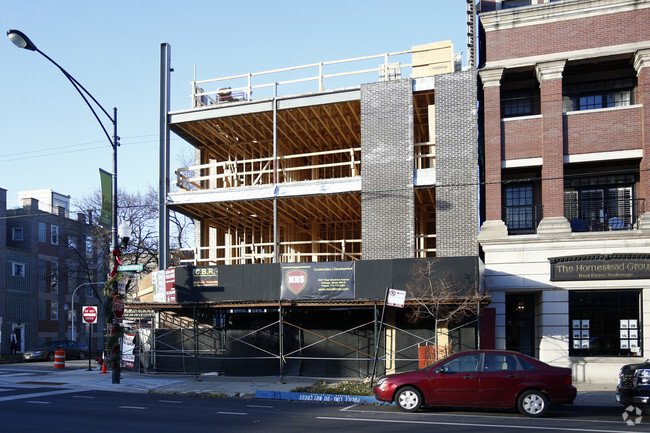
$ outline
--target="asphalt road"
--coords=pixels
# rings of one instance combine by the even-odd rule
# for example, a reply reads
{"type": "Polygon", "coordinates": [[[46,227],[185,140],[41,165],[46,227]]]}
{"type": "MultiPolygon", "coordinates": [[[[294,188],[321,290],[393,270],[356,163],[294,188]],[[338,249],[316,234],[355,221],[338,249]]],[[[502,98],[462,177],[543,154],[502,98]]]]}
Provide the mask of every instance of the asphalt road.
{"type": "Polygon", "coordinates": [[[556,409],[547,418],[531,419],[514,412],[492,411],[477,412],[446,410],[429,410],[412,414],[400,412],[393,406],[342,405],[270,400],[209,398],[175,395],[168,396],[67,389],[44,386],[19,385],[11,388],[0,388],[0,432],[19,432],[86,433],[90,431],[191,432],[331,432],[336,431],[379,432],[429,431],[444,432],[464,432],[471,431],[494,432],[620,432],[625,431],[650,432],[650,418],[630,427],[622,420],[620,409],[603,408],[577,412],[569,406],[556,409]]]}

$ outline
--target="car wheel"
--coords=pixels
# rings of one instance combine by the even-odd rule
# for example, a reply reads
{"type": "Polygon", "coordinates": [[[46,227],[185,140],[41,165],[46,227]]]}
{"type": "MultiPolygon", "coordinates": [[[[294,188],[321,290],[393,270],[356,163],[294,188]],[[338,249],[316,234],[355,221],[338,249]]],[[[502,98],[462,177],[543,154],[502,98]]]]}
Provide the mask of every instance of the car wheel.
{"type": "Polygon", "coordinates": [[[81,360],[85,359],[85,352],[83,351],[79,351],[78,355],[78,359],[81,360]]]}
{"type": "Polygon", "coordinates": [[[521,413],[530,417],[542,417],[547,413],[549,405],[548,397],[542,391],[536,390],[528,390],[520,395],[518,402],[518,408],[521,413]]]}
{"type": "Polygon", "coordinates": [[[47,360],[50,361],[54,361],[55,357],[55,353],[53,352],[49,352],[47,355],[47,360]]]}
{"type": "Polygon", "coordinates": [[[398,391],[395,397],[395,401],[400,410],[408,412],[414,412],[418,410],[422,404],[422,397],[420,392],[416,388],[408,386],[403,388],[398,391]]]}

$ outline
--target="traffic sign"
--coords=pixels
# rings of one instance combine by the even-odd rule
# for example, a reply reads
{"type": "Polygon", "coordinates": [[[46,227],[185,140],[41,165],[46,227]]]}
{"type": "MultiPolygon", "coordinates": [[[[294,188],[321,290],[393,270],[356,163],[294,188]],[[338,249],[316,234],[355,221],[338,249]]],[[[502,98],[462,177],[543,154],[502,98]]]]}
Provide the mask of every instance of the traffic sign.
{"type": "Polygon", "coordinates": [[[123,316],[124,310],[124,304],[122,300],[117,296],[116,295],[113,299],[113,311],[115,315],[115,317],[119,319],[123,316]]]}
{"type": "Polygon", "coordinates": [[[120,265],[117,267],[117,271],[121,272],[126,271],[142,271],[143,269],[143,265],[141,264],[134,264],[130,265],[120,265]]]}
{"type": "Polygon", "coordinates": [[[82,315],[84,322],[91,324],[93,324],[97,323],[97,318],[98,316],[97,311],[97,307],[95,306],[84,306],[82,309],[82,315]]]}
{"type": "Polygon", "coordinates": [[[390,289],[387,299],[387,305],[402,308],[404,307],[406,291],[398,290],[394,289],[390,289]]]}

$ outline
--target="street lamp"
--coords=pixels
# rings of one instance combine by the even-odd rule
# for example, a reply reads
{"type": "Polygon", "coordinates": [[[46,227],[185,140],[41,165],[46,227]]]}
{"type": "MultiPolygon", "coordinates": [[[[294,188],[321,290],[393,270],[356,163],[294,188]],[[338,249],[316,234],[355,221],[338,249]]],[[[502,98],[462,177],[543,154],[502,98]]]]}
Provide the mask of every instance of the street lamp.
{"type": "Polygon", "coordinates": [[[7,31],[7,35],[11,42],[19,48],[37,52],[44,57],[58,68],[70,82],[83,99],[95,117],[109,141],[113,149],[112,201],[111,251],[118,249],[117,236],[117,149],[119,145],[119,137],[117,134],[117,108],[113,108],[113,116],[111,116],[95,98],[92,94],[63,68],[52,59],[36,47],[34,43],[23,33],[18,30],[12,29],[7,31]],[[91,101],[103,112],[113,125],[113,136],[111,137],[96,111],[91,103],[91,101]]]}
{"type": "Polygon", "coordinates": [[[71,340],[76,342],[75,337],[75,319],[74,298],[76,293],[78,289],[84,286],[93,285],[102,285],[106,283],[104,282],[85,282],[87,283],[83,283],[76,287],[72,294],[71,301],[71,324],[72,322],[71,331],[71,340]]]}
{"type": "MultiPolygon", "coordinates": [[[[36,47],[36,46],[25,34],[18,30],[11,29],[7,31],[7,35],[11,42],[19,48],[37,52],[57,67],[64,75],[83,99],[100,125],[113,149],[112,201],[111,232],[111,249],[113,265],[115,265],[118,259],[115,254],[118,248],[117,229],[117,149],[119,145],[119,138],[117,134],[117,108],[113,108],[113,116],[111,116],[89,91],[56,62],[36,47]],[[91,101],[99,108],[113,125],[113,135],[111,137],[95,109],[91,101]]],[[[114,370],[112,383],[120,384],[119,372],[114,370]]],[[[119,330],[119,323],[116,325],[119,330]]]]}

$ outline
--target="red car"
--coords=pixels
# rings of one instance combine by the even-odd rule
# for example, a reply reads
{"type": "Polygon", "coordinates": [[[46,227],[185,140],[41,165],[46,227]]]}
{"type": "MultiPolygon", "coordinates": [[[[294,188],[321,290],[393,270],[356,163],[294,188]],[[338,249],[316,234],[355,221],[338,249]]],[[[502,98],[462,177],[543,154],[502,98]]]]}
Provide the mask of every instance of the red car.
{"type": "Polygon", "coordinates": [[[389,375],[380,379],[374,389],[375,398],[380,401],[393,402],[403,411],[414,412],[422,406],[438,406],[506,408],[518,408],[522,414],[532,417],[539,417],[545,415],[550,404],[559,404],[572,403],[577,393],[576,388],[572,386],[572,374],[569,368],[555,367],[520,353],[508,351],[485,350],[460,352],[418,371],[389,375]]]}

